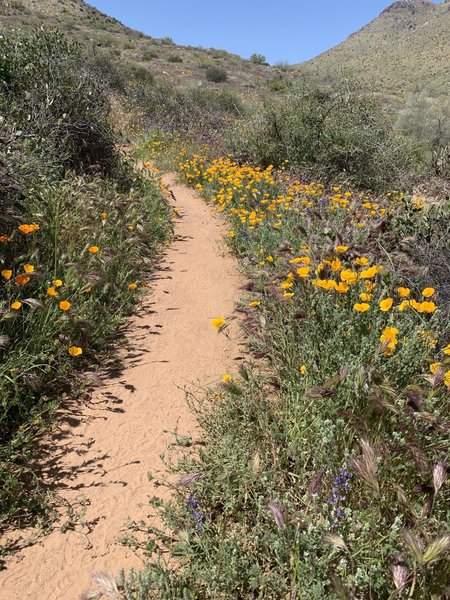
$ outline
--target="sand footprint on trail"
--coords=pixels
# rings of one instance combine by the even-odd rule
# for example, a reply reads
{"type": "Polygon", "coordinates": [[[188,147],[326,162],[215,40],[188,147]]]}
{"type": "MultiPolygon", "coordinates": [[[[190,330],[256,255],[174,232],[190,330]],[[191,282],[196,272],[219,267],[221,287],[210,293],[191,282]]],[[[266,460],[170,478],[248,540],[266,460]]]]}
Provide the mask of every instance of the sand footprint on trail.
{"type": "MultiPolygon", "coordinates": [[[[59,526],[36,543],[7,559],[6,570],[0,573],[0,600],[75,600],[90,587],[90,575],[97,570],[116,575],[121,568],[140,567],[140,561],[132,551],[116,542],[128,517],[137,520],[151,515],[148,498],[155,493],[147,478],[147,472],[162,473],[164,468],[160,458],[173,438],[171,432],[189,433],[195,430],[196,423],[186,404],[184,388],[195,382],[205,385],[217,382],[237,354],[237,343],[216,332],[210,325],[211,318],[230,314],[238,294],[239,279],[235,260],[228,253],[222,240],[224,226],[194,191],[175,183],[173,176],[167,176],[164,181],[172,189],[181,218],[176,221],[175,239],[165,254],[148,297],[127,326],[126,345],[102,373],[102,384],[93,393],[89,403],[62,409],[57,433],[50,443],[48,478],[55,482],[56,492],[71,505],[79,508],[74,530],[63,532],[59,526]]],[[[60,523],[68,520],[63,512],[60,523]]]]}

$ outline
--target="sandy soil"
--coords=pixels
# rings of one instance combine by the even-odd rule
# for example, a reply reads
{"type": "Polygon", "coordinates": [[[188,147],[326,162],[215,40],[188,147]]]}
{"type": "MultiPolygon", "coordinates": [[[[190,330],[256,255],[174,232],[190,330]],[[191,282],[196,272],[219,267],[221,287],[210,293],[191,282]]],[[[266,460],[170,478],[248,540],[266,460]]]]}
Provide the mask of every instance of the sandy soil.
{"type": "Polygon", "coordinates": [[[133,551],[117,543],[117,537],[126,532],[125,519],[153,518],[147,497],[161,493],[147,478],[148,471],[160,476],[165,471],[160,456],[173,440],[172,432],[186,433],[195,432],[196,422],[186,405],[185,388],[217,382],[232,364],[239,352],[238,343],[213,329],[210,322],[213,317],[230,315],[238,295],[239,281],[235,262],[222,242],[223,225],[191,189],[175,184],[173,176],[167,176],[165,182],[172,189],[180,216],[175,225],[176,238],[166,252],[149,295],[127,327],[126,344],[101,374],[102,384],[95,389],[89,402],[66,408],[61,413],[57,432],[51,441],[52,449],[46,460],[47,475],[59,496],[79,514],[70,520],[67,505],[62,511],[60,520],[51,533],[7,559],[7,570],[0,572],[0,600],[75,600],[90,587],[90,574],[101,571],[116,575],[121,568],[139,567],[141,563],[133,551]],[[74,529],[63,532],[60,525],[74,521],[74,529]]]}

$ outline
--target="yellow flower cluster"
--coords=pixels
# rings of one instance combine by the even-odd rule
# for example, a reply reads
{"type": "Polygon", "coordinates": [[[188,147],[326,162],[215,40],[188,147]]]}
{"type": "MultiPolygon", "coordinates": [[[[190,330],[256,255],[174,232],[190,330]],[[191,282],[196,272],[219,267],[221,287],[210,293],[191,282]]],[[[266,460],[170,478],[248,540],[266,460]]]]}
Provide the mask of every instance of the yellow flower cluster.
{"type": "MultiPolygon", "coordinates": [[[[238,164],[228,157],[211,160],[199,153],[189,156],[184,148],[179,155],[179,170],[189,184],[205,194],[219,213],[225,212],[232,224],[227,236],[233,241],[237,236],[247,238],[260,230],[261,240],[273,229],[295,226],[297,214],[302,217],[301,222],[314,229],[318,221],[337,219],[356,230],[351,243],[341,240],[324,252],[305,245],[298,249],[288,247],[278,254],[261,247],[256,262],[261,267],[272,270],[276,278],[271,281],[287,301],[304,292],[306,285],[320,293],[328,294],[334,306],[340,296],[348,295],[340,303],[356,315],[367,313],[372,320],[374,313],[389,315],[390,324],[380,331],[380,342],[384,353],[389,357],[396,349],[401,322],[400,315],[406,310],[424,315],[432,315],[438,308],[434,300],[435,290],[430,286],[414,298],[410,288],[389,286],[389,270],[369,256],[363,255],[354,240],[364,238],[364,229],[370,225],[370,220],[382,219],[401,210],[422,210],[424,206],[420,198],[409,199],[399,192],[390,192],[376,200],[368,193],[357,193],[336,185],[328,190],[320,183],[294,180],[282,169],[276,169],[270,165],[266,168],[238,164]]],[[[261,310],[261,300],[250,299],[248,307],[261,310]]],[[[213,327],[222,328],[222,318],[212,321],[213,327]]],[[[301,373],[306,373],[306,365],[301,365],[301,373]]],[[[430,348],[435,346],[426,338],[430,348]]]]}

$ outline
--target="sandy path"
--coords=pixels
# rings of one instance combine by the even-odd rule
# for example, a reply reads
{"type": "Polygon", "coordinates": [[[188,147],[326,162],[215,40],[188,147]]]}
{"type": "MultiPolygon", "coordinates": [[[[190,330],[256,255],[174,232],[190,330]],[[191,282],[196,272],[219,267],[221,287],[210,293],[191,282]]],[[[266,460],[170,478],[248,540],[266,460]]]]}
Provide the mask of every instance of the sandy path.
{"type": "MultiPolygon", "coordinates": [[[[196,424],[186,405],[184,387],[193,383],[209,384],[217,381],[232,363],[238,352],[236,343],[217,333],[209,324],[212,318],[229,314],[237,297],[238,277],[235,262],[221,241],[224,227],[192,190],[174,183],[173,177],[168,176],[165,181],[173,191],[181,217],[176,223],[176,239],[167,250],[150,294],[128,326],[126,346],[119,353],[122,368],[111,368],[102,375],[103,384],[94,391],[90,402],[62,414],[59,431],[54,440],[49,470],[56,481],[58,494],[75,506],[80,499],[89,501],[85,515],[75,528],[64,533],[58,528],[35,544],[8,559],[6,571],[0,572],[0,600],[75,600],[90,587],[90,574],[98,570],[116,575],[121,568],[140,567],[140,561],[133,552],[114,541],[125,530],[124,523],[127,518],[140,519],[152,515],[147,498],[159,492],[148,481],[147,472],[162,473],[163,467],[160,456],[174,439],[169,432],[189,433],[195,430],[196,424]]],[[[61,522],[68,521],[63,512],[61,522]]]]}

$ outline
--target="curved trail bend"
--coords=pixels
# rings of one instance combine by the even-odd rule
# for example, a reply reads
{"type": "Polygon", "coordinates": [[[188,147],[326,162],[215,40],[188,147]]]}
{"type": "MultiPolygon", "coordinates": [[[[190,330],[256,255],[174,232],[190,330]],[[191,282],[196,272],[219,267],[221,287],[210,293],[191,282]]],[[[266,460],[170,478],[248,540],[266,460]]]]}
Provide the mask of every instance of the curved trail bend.
{"type": "Polygon", "coordinates": [[[117,543],[116,539],[126,530],[124,523],[128,517],[137,520],[151,515],[147,497],[160,493],[147,479],[148,472],[160,474],[165,470],[160,458],[173,438],[172,433],[177,429],[181,434],[195,431],[196,422],[186,405],[185,388],[196,383],[207,385],[217,382],[238,354],[238,344],[211,328],[211,318],[230,314],[238,294],[239,279],[235,260],[228,253],[222,241],[223,225],[193,191],[175,183],[174,176],[166,176],[165,182],[173,192],[180,217],[176,220],[174,241],[166,251],[149,295],[127,326],[126,345],[119,351],[120,369],[107,368],[101,376],[102,384],[95,389],[89,403],[61,411],[60,425],[51,443],[48,476],[55,484],[57,493],[79,512],[72,529],[61,531],[61,524],[68,521],[64,510],[52,533],[7,559],[6,571],[0,572],[0,600],[75,600],[90,587],[90,574],[101,571],[116,575],[121,568],[140,567],[140,561],[131,550],[117,543]]]}

